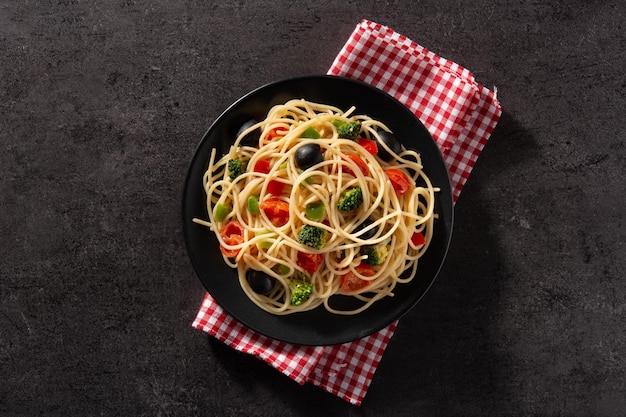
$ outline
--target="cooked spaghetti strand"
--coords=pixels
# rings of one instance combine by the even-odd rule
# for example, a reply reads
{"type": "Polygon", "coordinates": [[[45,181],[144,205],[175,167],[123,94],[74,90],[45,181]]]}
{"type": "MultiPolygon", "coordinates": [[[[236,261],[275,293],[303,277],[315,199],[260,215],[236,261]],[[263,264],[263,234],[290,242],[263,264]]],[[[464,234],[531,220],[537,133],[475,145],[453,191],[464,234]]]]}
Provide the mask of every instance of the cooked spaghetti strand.
{"type": "Polygon", "coordinates": [[[226,155],[218,157],[213,149],[203,179],[208,219],[192,219],[197,223],[211,229],[217,237],[225,262],[238,271],[239,282],[246,295],[259,307],[273,314],[289,314],[322,306],[334,314],[357,314],[382,298],[392,296],[397,285],[408,282],[415,276],[419,260],[430,244],[435,219],[434,196],[438,190],[424,173],[419,153],[405,149],[386,163],[362,142],[377,139],[379,131],[390,131],[382,122],[355,113],[355,107],[343,111],[335,107],[299,99],[271,108],[266,118],[240,134],[226,155]],[[248,280],[249,270],[260,271],[270,277],[274,287],[267,293],[256,293],[248,280]],[[297,150],[311,144],[319,146],[322,158],[304,169],[298,164],[297,150]],[[341,211],[337,205],[349,193],[358,188],[361,192],[362,201],[356,210],[341,211]],[[358,122],[360,139],[341,138],[339,131],[344,123],[358,122]],[[312,288],[310,294],[294,303],[293,282],[304,282],[312,288]],[[313,228],[322,239],[321,243],[303,244],[300,235],[305,227],[313,228]],[[359,307],[345,309],[334,306],[335,296],[346,296],[359,302],[359,307]],[[245,141],[246,136],[256,130],[261,131],[258,143],[251,145],[245,141]],[[307,211],[312,205],[323,214],[314,216],[307,211]]]}

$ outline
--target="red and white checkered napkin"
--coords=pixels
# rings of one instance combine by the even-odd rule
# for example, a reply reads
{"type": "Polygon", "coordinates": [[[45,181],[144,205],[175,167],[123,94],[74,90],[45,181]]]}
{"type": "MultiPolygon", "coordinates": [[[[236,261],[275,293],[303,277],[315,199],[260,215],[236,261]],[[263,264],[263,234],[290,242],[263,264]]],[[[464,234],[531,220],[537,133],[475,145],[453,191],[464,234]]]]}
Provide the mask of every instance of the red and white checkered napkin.
{"type": "MultiPolygon", "coordinates": [[[[496,125],[502,111],[494,92],[476,83],[471,73],[459,65],[444,59],[387,27],[364,19],[356,28],[336,58],[328,73],[361,80],[389,93],[400,101],[416,114],[428,129],[439,146],[450,173],[454,200],[456,201],[481,151],[496,125]]],[[[363,400],[384,351],[397,326],[397,321],[380,331],[356,341],[334,346],[302,346],[277,341],[259,334],[245,327],[224,311],[207,293],[193,325],[235,349],[257,356],[299,383],[312,383],[345,400],[358,405],[363,400]]]]}

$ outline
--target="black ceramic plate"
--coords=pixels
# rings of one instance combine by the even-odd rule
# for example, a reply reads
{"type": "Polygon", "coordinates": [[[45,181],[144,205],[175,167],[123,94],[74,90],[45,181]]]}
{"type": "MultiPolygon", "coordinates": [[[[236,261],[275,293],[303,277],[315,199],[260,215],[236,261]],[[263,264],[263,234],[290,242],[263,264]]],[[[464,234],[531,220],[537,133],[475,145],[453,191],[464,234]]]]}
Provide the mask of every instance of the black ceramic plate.
{"type": "Polygon", "coordinates": [[[216,120],[203,137],[191,162],[184,188],[182,211],[183,232],[191,262],[202,283],[215,300],[229,313],[244,324],[260,333],[282,341],[306,345],[327,345],[347,342],[366,336],[387,326],[411,309],[427,291],[442,266],[452,233],[453,207],[448,174],[437,145],[421,122],[402,104],[387,94],[364,83],[341,77],[320,75],[289,79],[269,84],[252,91],[233,104],[216,120]],[[420,153],[425,170],[435,186],[441,189],[436,198],[436,211],[439,217],[435,222],[434,237],[430,247],[420,261],[416,277],[410,283],[397,286],[394,296],[381,300],[362,313],[351,316],[342,316],[329,313],[322,307],[311,311],[284,316],[276,316],[263,311],[250,301],[241,289],[235,271],[224,264],[216,238],[207,228],[192,222],[193,217],[207,219],[206,198],[202,185],[202,179],[212,148],[217,148],[219,155],[226,153],[232,143],[241,124],[250,119],[263,120],[271,107],[295,98],[303,98],[311,101],[333,105],[344,110],[354,105],[358,114],[364,114],[384,122],[404,144],[420,153]]]}

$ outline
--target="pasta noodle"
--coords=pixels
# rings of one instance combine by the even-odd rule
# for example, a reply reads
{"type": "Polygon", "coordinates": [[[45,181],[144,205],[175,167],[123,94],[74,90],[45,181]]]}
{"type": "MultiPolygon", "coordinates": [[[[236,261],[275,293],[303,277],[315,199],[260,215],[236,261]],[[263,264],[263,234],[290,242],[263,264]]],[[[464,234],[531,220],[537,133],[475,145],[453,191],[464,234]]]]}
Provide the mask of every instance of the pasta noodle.
{"type": "Polygon", "coordinates": [[[357,314],[382,298],[392,296],[397,285],[411,281],[415,275],[420,257],[427,249],[432,238],[434,219],[434,195],[438,190],[423,172],[419,153],[403,148],[396,155],[380,137],[381,132],[390,132],[384,124],[365,115],[354,115],[354,107],[345,112],[333,106],[297,99],[271,108],[266,118],[241,132],[227,154],[219,157],[213,148],[203,182],[207,198],[208,220],[192,219],[196,223],[209,227],[216,235],[226,264],[237,270],[240,284],[246,295],[263,310],[280,315],[322,307],[334,314],[357,314]],[[318,145],[322,157],[303,168],[298,156],[310,144],[318,145]],[[361,192],[360,205],[354,210],[339,210],[339,203],[356,188],[361,192]],[[356,122],[360,126],[358,139],[341,138],[338,133],[342,125],[356,122]],[[269,285],[261,292],[250,283],[251,271],[259,271],[269,285]],[[358,301],[356,308],[338,308],[332,300],[342,295],[358,301]],[[295,301],[295,283],[300,283],[310,291],[295,301]],[[386,162],[376,155],[376,148],[392,152],[393,159],[386,162]],[[311,235],[302,235],[307,227],[315,232],[311,235]],[[251,143],[254,132],[260,132],[258,139],[251,143]],[[321,242],[310,242],[320,236],[321,242]]]}

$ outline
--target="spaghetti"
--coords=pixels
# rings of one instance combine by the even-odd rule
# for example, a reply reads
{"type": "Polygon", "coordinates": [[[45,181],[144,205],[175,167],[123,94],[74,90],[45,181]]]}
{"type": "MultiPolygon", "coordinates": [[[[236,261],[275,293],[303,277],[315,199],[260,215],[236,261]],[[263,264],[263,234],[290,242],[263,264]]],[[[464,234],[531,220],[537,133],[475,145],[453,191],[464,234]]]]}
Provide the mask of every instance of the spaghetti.
{"type": "Polygon", "coordinates": [[[378,300],[393,295],[396,285],[411,281],[415,275],[419,260],[431,242],[434,220],[434,196],[437,191],[423,171],[419,153],[401,147],[397,153],[382,136],[390,131],[383,123],[364,115],[354,115],[354,107],[345,112],[335,107],[299,99],[271,108],[266,118],[241,132],[227,154],[218,158],[213,148],[203,182],[207,198],[208,220],[192,219],[196,223],[209,227],[217,236],[225,263],[237,270],[240,284],[246,295],[259,307],[273,314],[286,314],[313,309],[320,306],[334,314],[356,314],[366,309],[378,300]],[[342,295],[358,301],[356,307],[339,308],[333,300],[342,295]],[[263,285],[252,282],[251,275],[262,276],[263,285]],[[391,155],[388,161],[381,159],[382,152],[391,155]],[[255,132],[259,135],[252,143],[255,132]]]}

